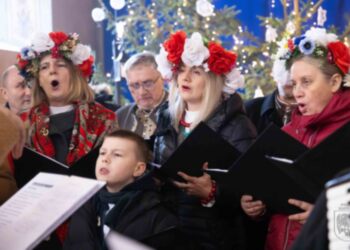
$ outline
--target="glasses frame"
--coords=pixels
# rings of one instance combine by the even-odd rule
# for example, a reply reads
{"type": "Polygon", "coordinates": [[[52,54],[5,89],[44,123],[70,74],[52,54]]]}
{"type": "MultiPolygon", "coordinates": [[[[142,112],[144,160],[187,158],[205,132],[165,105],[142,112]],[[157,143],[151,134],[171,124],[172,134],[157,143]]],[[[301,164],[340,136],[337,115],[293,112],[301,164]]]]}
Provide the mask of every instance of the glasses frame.
{"type": "Polygon", "coordinates": [[[139,90],[141,87],[145,90],[151,90],[157,82],[161,77],[161,75],[158,75],[156,79],[152,80],[147,80],[140,83],[138,82],[130,84],[128,84],[129,89],[135,91],[135,90],[139,90]]]}

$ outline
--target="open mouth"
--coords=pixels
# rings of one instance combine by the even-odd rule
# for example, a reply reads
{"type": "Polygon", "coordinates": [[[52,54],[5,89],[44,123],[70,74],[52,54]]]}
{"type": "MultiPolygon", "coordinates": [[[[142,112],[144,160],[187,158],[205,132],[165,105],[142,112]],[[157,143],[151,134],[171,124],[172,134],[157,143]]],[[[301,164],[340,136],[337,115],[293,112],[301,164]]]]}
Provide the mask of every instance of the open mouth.
{"type": "Polygon", "coordinates": [[[101,168],[99,171],[99,172],[101,175],[105,175],[109,174],[109,170],[106,168],[101,168]]]}
{"type": "Polygon", "coordinates": [[[184,90],[190,90],[190,87],[183,85],[182,88],[184,90]]]}
{"type": "Polygon", "coordinates": [[[305,112],[306,106],[305,104],[299,103],[298,106],[300,112],[303,113],[305,112]]]}
{"type": "Polygon", "coordinates": [[[56,80],[53,80],[51,83],[52,88],[53,87],[57,87],[59,84],[60,83],[56,80]]]}

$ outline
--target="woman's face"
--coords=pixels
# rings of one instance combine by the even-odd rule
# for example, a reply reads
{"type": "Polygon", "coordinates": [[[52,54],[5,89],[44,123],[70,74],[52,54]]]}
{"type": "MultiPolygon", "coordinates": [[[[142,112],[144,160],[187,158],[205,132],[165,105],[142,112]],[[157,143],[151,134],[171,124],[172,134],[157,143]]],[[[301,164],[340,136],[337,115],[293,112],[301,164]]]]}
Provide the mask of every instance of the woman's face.
{"type": "Polygon", "coordinates": [[[39,83],[41,87],[45,93],[51,106],[62,106],[67,105],[67,98],[70,91],[70,72],[68,62],[61,58],[52,58],[50,54],[41,59],[40,63],[39,74],[39,83]]]}
{"type": "MultiPolygon", "coordinates": [[[[323,110],[331,99],[333,95],[340,87],[342,81],[334,81],[335,74],[330,80],[323,74],[319,68],[309,62],[302,60],[294,62],[290,70],[291,76],[291,82],[293,86],[293,94],[295,98],[298,105],[299,112],[303,115],[311,115],[319,113],[323,110]]],[[[339,80],[339,74],[338,77],[339,80]]]]}
{"type": "Polygon", "coordinates": [[[202,102],[204,92],[205,84],[206,73],[202,67],[189,67],[184,65],[180,67],[177,79],[178,86],[180,94],[182,98],[185,102],[188,110],[196,111],[199,110],[202,102]]]}

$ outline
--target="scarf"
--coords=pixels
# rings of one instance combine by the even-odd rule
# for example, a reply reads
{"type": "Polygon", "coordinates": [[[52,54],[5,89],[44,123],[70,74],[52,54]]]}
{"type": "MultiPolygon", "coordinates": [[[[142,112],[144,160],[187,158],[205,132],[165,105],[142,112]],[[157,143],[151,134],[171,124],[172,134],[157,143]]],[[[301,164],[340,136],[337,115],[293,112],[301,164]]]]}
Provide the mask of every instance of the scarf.
{"type": "Polygon", "coordinates": [[[304,144],[309,147],[314,147],[328,136],[344,125],[350,121],[350,90],[346,89],[347,90],[341,90],[335,93],[327,105],[320,113],[306,116],[301,114],[298,109],[294,110],[292,115],[291,122],[282,128],[284,131],[292,136],[296,139],[304,144]]]}
{"type": "MultiPolygon", "coordinates": [[[[109,132],[115,128],[118,127],[115,114],[98,103],[84,103],[75,102],[75,117],[72,134],[69,146],[69,150],[66,161],[68,166],[70,166],[83,156],[90,152],[95,147],[102,143],[103,137],[109,132]]],[[[52,141],[49,135],[49,121],[50,117],[49,110],[49,106],[45,103],[43,103],[33,108],[32,108],[29,114],[29,145],[37,151],[52,158],[55,158],[55,149],[52,141]]]]}

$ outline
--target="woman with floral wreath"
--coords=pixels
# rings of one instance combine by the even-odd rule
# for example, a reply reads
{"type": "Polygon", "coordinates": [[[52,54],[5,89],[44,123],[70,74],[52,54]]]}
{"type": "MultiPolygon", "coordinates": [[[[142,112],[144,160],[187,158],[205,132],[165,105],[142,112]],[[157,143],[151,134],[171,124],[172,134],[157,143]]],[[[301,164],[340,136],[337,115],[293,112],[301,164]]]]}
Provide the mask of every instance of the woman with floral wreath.
{"type": "MultiPolygon", "coordinates": [[[[180,31],[171,35],[169,39],[164,42],[160,52],[156,57],[158,68],[164,78],[172,81],[169,94],[169,105],[161,108],[158,121],[154,152],[156,163],[160,164],[164,163],[189,133],[203,120],[210,127],[241,152],[245,151],[255,138],[256,132],[254,127],[245,114],[241,98],[235,91],[239,87],[241,87],[244,80],[236,68],[236,54],[226,50],[220,45],[214,42],[205,43],[201,35],[195,31],[188,39],[185,32],[180,31]]],[[[239,209],[239,202],[232,197],[226,204],[222,195],[222,190],[219,183],[214,182],[207,173],[200,177],[193,177],[181,172],[178,174],[187,182],[183,183],[174,182],[175,186],[170,192],[176,197],[173,201],[185,233],[202,249],[237,249],[244,248],[241,237],[243,233],[240,222],[239,209]],[[233,204],[236,210],[231,209],[233,204]],[[226,205],[231,204],[230,209],[226,205]]]]}
{"type": "MultiPolygon", "coordinates": [[[[87,83],[93,73],[93,58],[89,47],[80,43],[78,35],[74,33],[68,35],[63,32],[52,32],[48,34],[37,34],[29,47],[23,48],[17,57],[18,61],[17,65],[22,75],[28,80],[32,82],[33,94],[33,106],[28,115],[29,129],[29,146],[41,153],[70,166],[83,156],[101,143],[105,134],[117,127],[117,123],[115,114],[94,101],[94,95],[87,83]]],[[[59,235],[62,241],[64,233],[59,235]]]]}
{"type": "MultiPolygon", "coordinates": [[[[277,56],[285,66],[285,70],[289,70],[291,82],[293,86],[293,94],[297,102],[298,107],[293,112],[290,123],[283,127],[284,131],[302,143],[311,148],[316,146],[327,137],[339,128],[350,121],[350,91],[348,88],[350,85],[350,77],[349,73],[350,65],[350,55],[349,48],[336,38],[336,34],[327,33],[325,29],[317,28],[311,28],[304,35],[285,42],[278,51],[277,56]]],[[[291,198],[288,202],[304,211],[304,212],[291,215],[277,214],[273,214],[270,219],[267,239],[265,249],[273,250],[288,249],[294,241],[313,208],[313,204],[291,198]]],[[[241,199],[241,205],[246,214],[253,218],[259,218],[265,212],[265,206],[262,201],[252,201],[252,197],[248,195],[244,195],[241,199]]]]}

